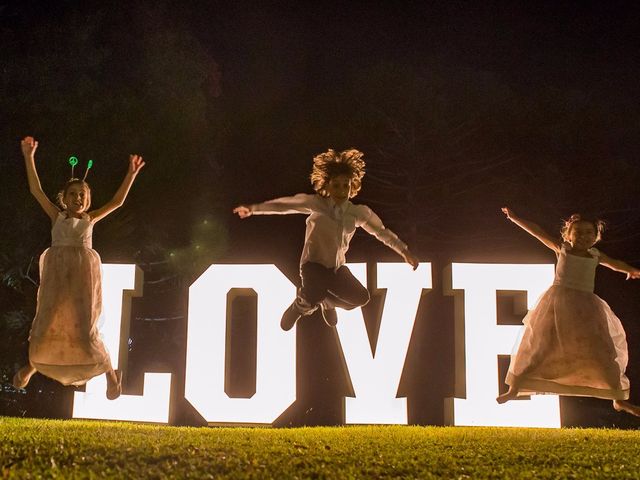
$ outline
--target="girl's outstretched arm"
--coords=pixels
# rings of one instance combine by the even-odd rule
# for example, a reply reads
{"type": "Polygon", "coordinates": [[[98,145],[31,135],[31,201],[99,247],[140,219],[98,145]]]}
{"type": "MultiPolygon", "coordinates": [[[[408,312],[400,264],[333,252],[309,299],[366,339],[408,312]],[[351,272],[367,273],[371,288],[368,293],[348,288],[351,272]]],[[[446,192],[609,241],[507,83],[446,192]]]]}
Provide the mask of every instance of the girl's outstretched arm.
{"type": "Polygon", "coordinates": [[[31,194],[34,196],[45,212],[50,218],[53,223],[60,211],[56,206],[46,195],[42,189],[35,165],[35,153],[39,143],[32,137],[28,136],[21,141],[21,148],[25,163],[27,174],[28,182],[31,194]]]}
{"type": "Polygon", "coordinates": [[[626,273],[626,279],[640,279],[640,270],[630,265],[623,261],[611,258],[602,252],[600,252],[600,259],[599,263],[617,272],[626,273]]]}
{"type": "Polygon", "coordinates": [[[561,244],[546,232],[537,224],[520,218],[508,207],[503,207],[502,211],[507,217],[510,220],[528,233],[536,238],[546,246],[555,252],[560,253],[561,244]]]}
{"type": "Polygon", "coordinates": [[[122,183],[111,200],[102,207],[90,212],[89,215],[94,223],[100,220],[118,208],[123,204],[134,181],[137,175],[145,164],[141,156],[133,154],[129,156],[129,169],[122,183]]]}

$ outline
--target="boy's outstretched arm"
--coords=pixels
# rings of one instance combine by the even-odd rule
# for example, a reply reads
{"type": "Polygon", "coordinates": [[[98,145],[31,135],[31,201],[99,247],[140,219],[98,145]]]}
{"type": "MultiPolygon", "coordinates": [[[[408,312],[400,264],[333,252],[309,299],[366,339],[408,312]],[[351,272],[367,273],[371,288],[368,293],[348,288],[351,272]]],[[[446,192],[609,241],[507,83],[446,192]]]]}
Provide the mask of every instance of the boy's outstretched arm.
{"type": "Polygon", "coordinates": [[[251,216],[252,214],[251,205],[239,205],[233,209],[233,213],[237,214],[241,219],[247,218],[251,216]]]}
{"type": "Polygon", "coordinates": [[[315,208],[318,201],[318,196],[310,194],[301,194],[303,193],[292,196],[278,198],[255,204],[241,204],[233,209],[233,213],[237,214],[241,218],[246,218],[253,215],[290,214],[301,213],[308,214],[312,213],[315,208]]]}
{"type": "Polygon", "coordinates": [[[419,259],[411,252],[406,244],[400,240],[396,234],[385,227],[380,218],[369,208],[369,207],[363,206],[366,218],[361,225],[363,229],[402,256],[406,263],[410,264],[415,271],[419,264],[419,259]]]}
{"type": "Polygon", "coordinates": [[[552,237],[537,224],[521,218],[516,215],[509,207],[503,207],[501,210],[507,217],[510,220],[528,233],[536,238],[546,246],[558,254],[560,251],[561,245],[557,240],[552,237]]]}
{"type": "Polygon", "coordinates": [[[419,259],[410,251],[408,247],[399,254],[402,256],[406,263],[410,264],[413,267],[413,271],[417,269],[419,265],[419,259]]]}
{"type": "Polygon", "coordinates": [[[121,206],[122,206],[137,175],[145,164],[141,156],[133,154],[129,156],[129,168],[122,183],[114,195],[113,198],[102,207],[88,213],[94,223],[102,219],[121,206]]]}

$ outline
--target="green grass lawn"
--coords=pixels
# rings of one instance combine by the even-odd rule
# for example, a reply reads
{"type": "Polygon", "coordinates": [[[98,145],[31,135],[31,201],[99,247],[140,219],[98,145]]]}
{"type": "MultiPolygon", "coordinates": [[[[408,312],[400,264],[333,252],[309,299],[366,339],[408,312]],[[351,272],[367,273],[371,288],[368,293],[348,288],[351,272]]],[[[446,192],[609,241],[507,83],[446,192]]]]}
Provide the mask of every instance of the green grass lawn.
{"type": "Polygon", "coordinates": [[[446,478],[454,479],[513,478],[637,479],[640,475],[640,432],[597,429],[563,429],[483,428],[399,426],[325,427],[282,429],[258,428],[194,428],[68,420],[41,420],[0,417],[0,478],[99,478],[106,477],[124,479],[149,478],[446,478]]]}

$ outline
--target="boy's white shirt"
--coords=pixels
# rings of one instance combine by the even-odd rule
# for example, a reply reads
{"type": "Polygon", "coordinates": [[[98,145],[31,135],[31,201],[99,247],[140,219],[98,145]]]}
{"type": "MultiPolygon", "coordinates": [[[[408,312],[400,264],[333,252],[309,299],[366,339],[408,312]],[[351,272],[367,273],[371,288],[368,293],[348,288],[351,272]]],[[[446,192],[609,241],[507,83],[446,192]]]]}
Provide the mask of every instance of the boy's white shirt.
{"type": "Polygon", "coordinates": [[[300,261],[301,265],[307,262],[321,263],[324,267],[337,269],[347,261],[345,257],[356,228],[361,227],[380,241],[395,251],[400,254],[407,248],[406,244],[399,239],[395,233],[385,227],[379,217],[366,205],[354,204],[348,200],[339,206],[331,199],[315,194],[300,194],[294,196],[278,198],[250,206],[253,215],[270,214],[290,214],[299,213],[309,215],[306,222],[305,242],[300,261]]]}

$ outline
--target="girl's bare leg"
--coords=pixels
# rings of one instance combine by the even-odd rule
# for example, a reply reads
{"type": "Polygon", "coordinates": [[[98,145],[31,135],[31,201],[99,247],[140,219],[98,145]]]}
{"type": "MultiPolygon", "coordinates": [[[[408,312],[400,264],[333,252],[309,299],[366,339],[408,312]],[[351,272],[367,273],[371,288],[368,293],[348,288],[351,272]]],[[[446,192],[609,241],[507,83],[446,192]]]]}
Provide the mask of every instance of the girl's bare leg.
{"type": "Polygon", "coordinates": [[[107,386],[106,395],[108,400],[114,400],[120,396],[122,392],[122,371],[116,371],[112,368],[105,373],[107,380],[107,386]]]}
{"type": "Polygon", "coordinates": [[[640,416],[640,406],[631,403],[625,400],[613,400],[613,406],[616,411],[624,411],[635,416],[640,416]]]}
{"type": "Polygon", "coordinates": [[[13,386],[18,389],[23,389],[27,386],[29,382],[31,377],[36,373],[36,369],[29,363],[20,369],[19,369],[14,376],[12,382],[13,386]]]}

